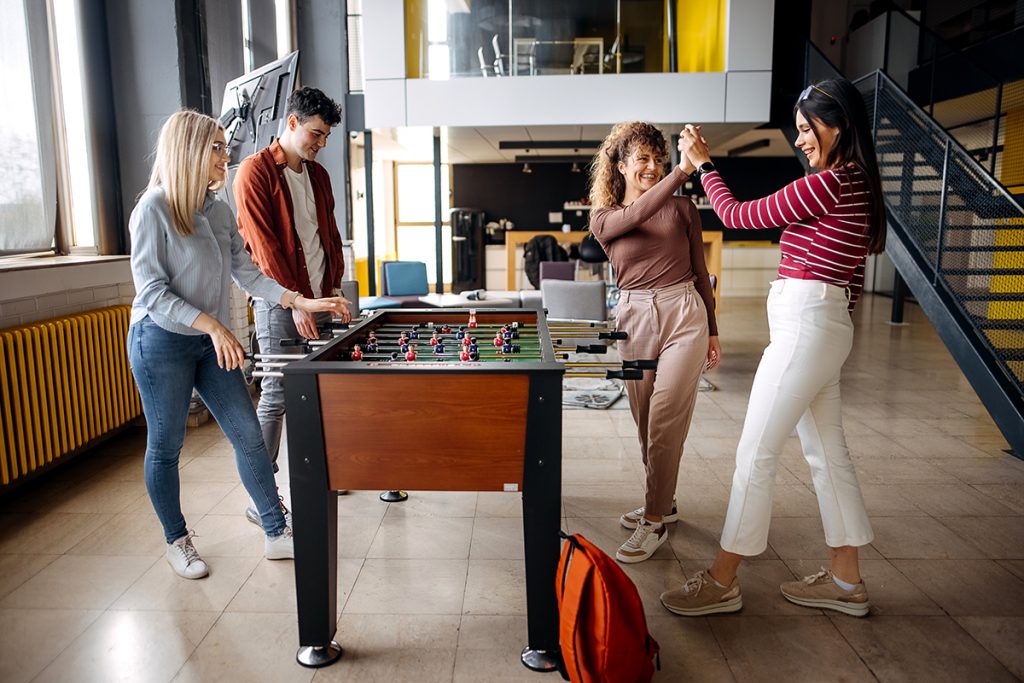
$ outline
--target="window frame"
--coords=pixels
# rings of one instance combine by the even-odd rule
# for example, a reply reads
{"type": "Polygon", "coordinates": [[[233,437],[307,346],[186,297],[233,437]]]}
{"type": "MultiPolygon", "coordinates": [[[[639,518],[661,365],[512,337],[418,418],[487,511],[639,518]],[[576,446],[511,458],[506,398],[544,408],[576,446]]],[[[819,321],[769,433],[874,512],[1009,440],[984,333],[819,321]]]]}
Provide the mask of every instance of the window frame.
{"type": "MultiPolygon", "coordinates": [[[[400,183],[400,167],[407,166],[427,166],[433,168],[433,162],[415,161],[396,161],[392,165],[394,219],[392,235],[396,258],[401,259],[399,236],[399,228],[407,227],[429,229],[433,230],[435,226],[435,221],[402,221],[400,201],[401,196],[400,183]]],[[[441,164],[447,172],[448,178],[448,189],[447,206],[442,212],[442,232],[446,226],[451,231],[450,215],[452,206],[453,194],[451,187],[453,176],[452,165],[446,162],[441,164]]],[[[444,270],[444,282],[446,290],[450,288],[453,276],[450,263],[448,268],[444,270]]],[[[446,245],[442,244],[442,265],[447,252],[449,261],[451,257],[451,241],[450,236],[446,245]]],[[[428,277],[433,285],[434,272],[430,272],[428,277]]],[[[442,196],[443,203],[446,198],[442,196]]]]}

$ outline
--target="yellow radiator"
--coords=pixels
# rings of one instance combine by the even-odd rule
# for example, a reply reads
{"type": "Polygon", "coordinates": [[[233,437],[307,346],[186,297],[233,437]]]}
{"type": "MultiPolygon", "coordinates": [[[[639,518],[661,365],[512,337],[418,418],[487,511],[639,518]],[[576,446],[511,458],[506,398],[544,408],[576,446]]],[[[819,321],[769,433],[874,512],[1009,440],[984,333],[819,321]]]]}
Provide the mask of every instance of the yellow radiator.
{"type": "Polygon", "coordinates": [[[77,450],[95,439],[132,420],[142,412],[141,404],[128,363],[126,344],[130,306],[111,307],[0,331],[0,489],[17,482],[29,474],[77,450]]]}

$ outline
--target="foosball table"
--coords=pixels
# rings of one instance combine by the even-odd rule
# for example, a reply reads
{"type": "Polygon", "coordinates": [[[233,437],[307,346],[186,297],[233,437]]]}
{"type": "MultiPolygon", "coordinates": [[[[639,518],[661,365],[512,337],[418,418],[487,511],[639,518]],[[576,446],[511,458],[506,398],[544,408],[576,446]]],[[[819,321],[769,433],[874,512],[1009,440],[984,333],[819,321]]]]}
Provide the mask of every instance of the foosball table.
{"type": "Polygon", "coordinates": [[[342,655],[341,647],[334,641],[337,613],[337,490],[418,490],[518,492],[522,493],[527,609],[527,643],[522,654],[523,664],[537,671],[551,671],[559,661],[558,620],[554,581],[559,554],[561,471],[561,391],[565,366],[558,362],[544,312],[529,310],[394,309],[377,312],[345,329],[301,359],[283,365],[294,537],[299,641],[298,661],[305,666],[325,666],[342,655]]]}

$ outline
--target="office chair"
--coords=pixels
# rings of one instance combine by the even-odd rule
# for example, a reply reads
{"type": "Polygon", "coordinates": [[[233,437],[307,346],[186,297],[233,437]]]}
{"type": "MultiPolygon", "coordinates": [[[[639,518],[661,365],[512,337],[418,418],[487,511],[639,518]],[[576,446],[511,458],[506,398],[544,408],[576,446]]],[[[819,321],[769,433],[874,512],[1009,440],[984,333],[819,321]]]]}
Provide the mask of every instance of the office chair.
{"type": "Polygon", "coordinates": [[[573,261],[544,261],[539,264],[539,278],[541,282],[546,279],[565,280],[575,280],[577,263],[574,259],[573,261]]]}
{"type": "Polygon", "coordinates": [[[504,67],[504,60],[505,56],[501,52],[499,44],[499,38],[498,34],[494,34],[492,38],[492,44],[495,55],[494,66],[493,65],[495,76],[504,76],[505,72],[504,67]]]}
{"type": "Polygon", "coordinates": [[[381,294],[387,298],[399,301],[402,307],[420,307],[424,304],[418,298],[429,293],[426,264],[422,262],[410,261],[383,261],[381,267],[381,294]]]}
{"type": "Polygon", "coordinates": [[[549,318],[574,320],[603,321],[607,320],[605,281],[573,281],[548,279],[540,281],[543,306],[547,309],[549,318]]]}

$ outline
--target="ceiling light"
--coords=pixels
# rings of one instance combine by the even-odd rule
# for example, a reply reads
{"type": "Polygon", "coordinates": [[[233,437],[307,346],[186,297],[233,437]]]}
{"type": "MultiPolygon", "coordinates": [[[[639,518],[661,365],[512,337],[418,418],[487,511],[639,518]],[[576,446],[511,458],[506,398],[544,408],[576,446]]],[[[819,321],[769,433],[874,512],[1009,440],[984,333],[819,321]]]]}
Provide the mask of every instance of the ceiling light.
{"type": "Polygon", "coordinates": [[[529,163],[527,162],[523,164],[522,172],[527,174],[532,173],[532,168],[531,168],[529,163]]]}
{"type": "Polygon", "coordinates": [[[571,172],[574,173],[580,173],[581,171],[580,167],[578,162],[573,162],[571,168],[571,172]]]}

